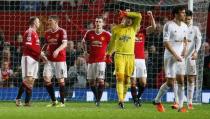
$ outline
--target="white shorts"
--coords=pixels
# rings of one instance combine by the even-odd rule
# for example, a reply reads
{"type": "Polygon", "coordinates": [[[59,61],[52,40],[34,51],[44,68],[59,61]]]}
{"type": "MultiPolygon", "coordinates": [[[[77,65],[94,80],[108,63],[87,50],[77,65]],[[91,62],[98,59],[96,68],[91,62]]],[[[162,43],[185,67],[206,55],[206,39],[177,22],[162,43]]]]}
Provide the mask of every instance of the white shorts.
{"type": "Polygon", "coordinates": [[[105,73],[106,63],[104,62],[100,62],[98,63],[94,63],[88,64],[87,73],[87,77],[88,81],[90,79],[97,79],[97,78],[101,79],[105,79],[105,73]]]}
{"type": "Polygon", "coordinates": [[[186,75],[197,75],[196,62],[196,60],[192,60],[191,58],[187,58],[186,61],[186,75]]]}
{"type": "Polygon", "coordinates": [[[185,59],[182,59],[182,62],[178,62],[177,60],[176,70],[178,71],[176,71],[177,75],[185,75],[186,73],[186,68],[185,59]]]}
{"type": "Polygon", "coordinates": [[[66,62],[55,62],[47,61],[49,62],[45,64],[44,67],[43,76],[47,76],[52,77],[55,75],[56,78],[58,79],[63,78],[67,78],[67,67],[66,62]]]}
{"type": "Polygon", "coordinates": [[[146,68],[145,59],[135,59],[135,66],[134,71],[132,77],[135,78],[140,78],[145,77],[146,79],[147,75],[147,69],[146,68]]]}
{"type": "Polygon", "coordinates": [[[32,58],[33,57],[27,56],[22,56],[21,63],[22,72],[22,76],[23,80],[26,76],[31,76],[35,79],[39,78],[38,77],[39,62],[32,58]]]}
{"type": "Polygon", "coordinates": [[[183,62],[179,62],[173,57],[164,57],[164,64],[165,76],[168,78],[176,78],[177,73],[179,75],[185,75],[185,62],[183,58],[182,61],[183,62]]]}

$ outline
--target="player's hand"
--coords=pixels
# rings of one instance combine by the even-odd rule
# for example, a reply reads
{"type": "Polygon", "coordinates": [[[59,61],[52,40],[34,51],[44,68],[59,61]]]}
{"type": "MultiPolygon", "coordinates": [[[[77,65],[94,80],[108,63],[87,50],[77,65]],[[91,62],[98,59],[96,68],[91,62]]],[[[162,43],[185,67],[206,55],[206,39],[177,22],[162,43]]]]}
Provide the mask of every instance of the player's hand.
{"type": "Polygon", "coordinates": [[[179,56],[175,56],[175,58],[178,62],[182,62],[182,58],[179,56]]]}
{"type": "Polygon", "coordinates": [[[44,52],[41,52],[41,53],[40,57],[43,62],[43,63],[47,63],[48,61],[48,60],[44,52]]]}
{"type": "Polygon", "coordinates": [[[198,54],[197,51],[194,51],[192,55],[192,60],[196,60],[198,58],[198,54]]]}
{"type": "Polygon", "coordinates": [[[53,52],[53,58],[56,58],[58,56],[59,52],[60,51],[56,50],[53,52]]]}
{"type": "Polygon", "coordinates": [[[111,56],[110,55],[106,55],[105,60],[105,61],[107,64],[111,64],[112,62],[111,56]]]}
{"type": "Polygon", "coordinates": [[[152,11],[147,11],[147,15],[150,17],[152,17],[153,16],[152,11]]]}
{"type": "Polygon", "coordinates": [[[127,16],[127,12],[125,11],[119,10],[119,17],[122,18],[127,16]]]}

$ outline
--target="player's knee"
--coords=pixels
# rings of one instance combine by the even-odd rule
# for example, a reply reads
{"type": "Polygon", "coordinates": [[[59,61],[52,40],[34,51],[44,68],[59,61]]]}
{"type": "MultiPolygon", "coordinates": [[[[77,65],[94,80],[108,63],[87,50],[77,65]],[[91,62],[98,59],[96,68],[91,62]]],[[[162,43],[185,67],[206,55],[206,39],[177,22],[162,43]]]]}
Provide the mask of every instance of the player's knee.
{"type": "Polygon", "coordinates": [[[104,85],[104,80],[100,79],[98,81],[99,85],[104,85]]]}
{"type": "Polygon", "coordinates": [[[49,86],[53,84],[49,81],[44,81],[45,86],[49,86]]]}
{"type": "Polygon", "coordinates": [[[120,73],[116,73],[116,77],[117,81],[122,82],[124,79],[124,74],[120,73]]]}
{"type": "Polygon", "coordinates": [[[125,76],[124,84],[126,85],[130,83],[130,76],[125,75],[124,78],[125,76]]]}

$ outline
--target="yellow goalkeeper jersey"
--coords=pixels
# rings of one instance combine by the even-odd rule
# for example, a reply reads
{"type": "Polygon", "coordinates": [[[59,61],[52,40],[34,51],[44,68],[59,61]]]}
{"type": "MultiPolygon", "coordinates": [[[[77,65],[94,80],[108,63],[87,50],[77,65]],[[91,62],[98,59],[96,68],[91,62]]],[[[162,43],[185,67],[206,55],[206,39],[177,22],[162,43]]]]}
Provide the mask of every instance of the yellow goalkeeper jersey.
{"type": "Polygon", "coordinates": [[[133,22],[131,26],[126,26],[121,24],[113,27],[112,30],[112,35],[111,40],[108,47],[107,52],[108,54],[112,54],[114,52],[121,54],[134,54],[134,53],[135,35],[137,31],[137,30],[140,26],[141,19],[142,17],[140,13],[134,12],[127,12],[127,17],[129,17],[133,19],[133,22]]]}

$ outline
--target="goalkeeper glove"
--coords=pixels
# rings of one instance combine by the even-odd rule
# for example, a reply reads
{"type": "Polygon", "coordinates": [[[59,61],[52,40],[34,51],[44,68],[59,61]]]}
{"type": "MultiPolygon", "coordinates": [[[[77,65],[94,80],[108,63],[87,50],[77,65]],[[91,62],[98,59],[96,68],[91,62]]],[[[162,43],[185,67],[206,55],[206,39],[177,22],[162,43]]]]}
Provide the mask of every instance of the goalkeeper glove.
{"type": "Polygon", "coordinates": [[[105,60],[105,61],[107,64],[111,64],[112,62],[111,56],[110,55],[106,55],[105,60]]]}

